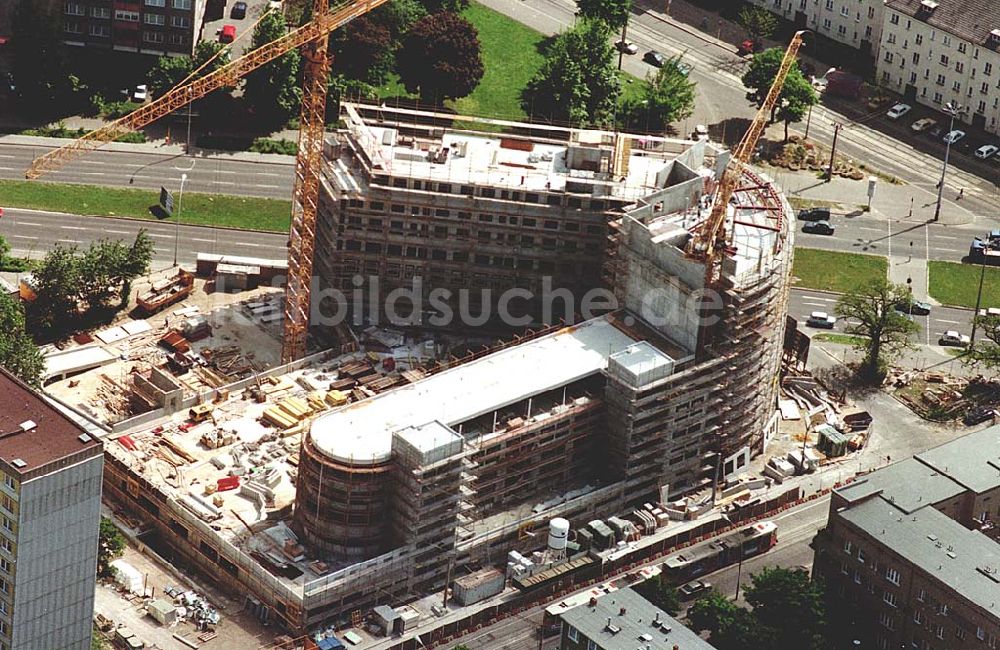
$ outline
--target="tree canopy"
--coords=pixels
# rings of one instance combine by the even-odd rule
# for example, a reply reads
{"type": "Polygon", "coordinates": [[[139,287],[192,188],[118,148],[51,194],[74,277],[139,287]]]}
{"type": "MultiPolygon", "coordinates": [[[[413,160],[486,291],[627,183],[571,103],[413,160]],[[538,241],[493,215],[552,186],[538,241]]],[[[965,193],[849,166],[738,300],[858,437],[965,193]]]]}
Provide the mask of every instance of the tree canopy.
{"type": "Polygon", "coordinates": [[[749,36],[755,41],[759,41],[772,35],[778,29],[778,18],[768,10],[752,4],[746,4],[740,12],[738,16],[739,23],[745,28],[749,36]]]}
{"type": "Polygon", "coordinates": [[[581,20],[571,29],[559,34],[548,47],[543,64],[526,88],[524,107],[528,114],[579,125],[607,125],[613,122],[621,87],[614,59],[614,53],[609,41],[610,31],[606,23],[600,20],[581,20]]]}
{"type": "Polygon", "coordinates": [[[0,292],[0,365],[29,385],[36,388],[40,388],[44,366],[44,361],[40,351],[26,331],[25,314],[20,300],[5,292],[0,292]]]}
{"type": "Polygon", "coordinates": [[[13,11],[11,29],[12,72],[20,101],[26,110],[37,110],[49,113],[54,103],[60,101],[71,88],[67,60],[62,42],[61,14],[46,11],[46,4],[27,0],[19,0],[13,11]]]}
{"type": "MultiPolygon", "coordinates": [[[[282,123],[297,113],[300,105],[301,94],[299,79],[301,56],[298,50],[292,50],[247,74],[244,88],[244,99],[258,117],[264,120],[282,123]]],[[[252,49],[256,49],[285,35],[287,31],[284,18],[280,12],[269,12],[257,25],[252,36],[252,49]]]]}
{"type": "Polygon", "coordinates": [[[604,21],[611,29],[616,31],[620,30],[627,21],[632,7],[632,0],[577,0],[578,14],[585,18],[604,21]]]}
{"type": "Polygon", "coordinates": [[[418,0],[391,0],[369,14],[376,22],[386,27],[389,31],[393,40],[396,45],[413,24],[428,15],[428,9],[418,0]]]}
{"type": "Polygon", "coordinates": [[[779,100],[776,117],[784,122],[784,140],[788,141],[788,128],[790,123],[799,122],[805,117],[810,107],[818,103],[818,95],[810,82],[804,76],[797,68],[791,71],[785,80],[779,100]]]}
{"type": "Polygon", "coordinates": [[[100,521],[99,532],[98,576],[109,577],[111,573],[110,563],[122,555],[126,545],[126,540],[112,520],[102,516],[100,521]]]}
{"type": "Polygon", "coordinates": [[[863,337],[855,346],[864,355],[858,373],[860,378],[878,382],[883,377],[892,358],[910,346],[911,336],[919,327],[906,315],[897,311],[895,305],[913,300],[909,288],[905,285],[891,283],[884,278],[876,278],[844,294],[837,303],[835,310],[837,315],[852,321],[846,329],[848,334],[863,337]]]}
{"type": "Polygon", "coordinates": [[[418,92],[423,101],[439,104],[446,99],[460,98],[469,94],[477,87],[484,73],[480,43],[477,30],[470,22],[452,12],[442,12],[426,16],[412,25],[406,34],[397,56],[397,71],[408,92],[418,92]]]}
{"type": "Polygon", "coordinates": [[[643,581],[635,587],[636,591],[652,604],[672,616],[676,616],[681,611],[681,603],[676,588],[666,580],[659,574],[655,578],[643,581]]]}
{"type": "Polygon", "coordinates": [[[395,47],[392,33],[387,26],[366,15],[354,20],[341,30],[343,39],[338,42],[338,54],[333,57],[332,71],[349,79],[362,81],[376,85],[384,83],[391,68],[395,47]]]}
{"type": "Polygon", "coordinates": [[[659,70],[649,76],[640,99],[632,102],[625,108],[631,128],[662,132],[673,122],[687,118],[693,113],[696,94],[696,84],[679,68],[680,56],[668,60],[659,70]]]}
{"type": "MultiPolygon", "coordinates": [[[[799,68],[797,62],[793,62],[783,85],[778,101],[772,110],[771,121],[777,116],[785,122],[785,137],[787,141],[787,130],[789,122],[798,122],[804,117],[810,106],[818,103],[818,96],[799,68]]],[[[758,106],[762,105],[781,65],[784,55],[784,50],[780,48],[770,48],[754,55],[748,68],[742,78],[744,85],[754,90],[757,97],[758,106]]]]}
{"type": "Polygon", "coordinates": [[[973,343],[964,358],[964,362],[984,367],[994,371],[1000,367],[1000,316],[987,314],[974,316],[976,329],[986,338],[973,343]]]}

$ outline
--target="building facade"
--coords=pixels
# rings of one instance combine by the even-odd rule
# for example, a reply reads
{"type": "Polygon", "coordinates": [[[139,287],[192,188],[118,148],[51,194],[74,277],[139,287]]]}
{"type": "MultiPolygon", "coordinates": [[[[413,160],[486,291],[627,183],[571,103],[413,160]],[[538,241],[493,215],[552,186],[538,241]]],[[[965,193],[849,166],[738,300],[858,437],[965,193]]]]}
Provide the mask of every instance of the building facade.
{"type": "Polygon", "coordinates": [[[883,23],[883,0],[748,0],[751,2],[793,23],[797,29],[808,29],[839,44],[856,49],[864,56],[877,56],[880,43],[880,34],[883,23]]]}
{"type": "Polygon", "coordinates": [[[0,368],[0,471],[3,481],[0,487],[0,649],[70,648],[84,650],[90,648],[97,563],[103,461],[102,445],[33,391],[0,368]]]}
{"type": "Polygon", "coordinates": [[[964,122],[993,133],[1000,132],[1000,10],[1000,0],[981,0],[973,4],[925,0],[887,0],[877,62],[877,76],[885,86],[903,95],[905,99],[935,108],[954,102],[961,107],[955,123],[964,122]]]}
{"type": "Polygon", "coordinates": [[[112,2],[108,0],[70,0],[62,5],[62,23],[64,42],[70,45],[155,55],[169,55],[176,56],[191,55],[201,35],[207,0],[136,0],[132,2],[112,2]]]}
{"type": "Polygon", "coordinates": [[[854,624],[856,633],[881,649],[909,647],[927,650],[996,648],[1000,640],[1000,612],[996,595],[1000,594],[1000,536],[995,522],[1000,521],[1000,477],[995,460],[1000,454],[999,427],[987,428],[882,469],[833,491],[828,526],[816,537],[815,569],[844,608],[845,625],[854,624]]]}

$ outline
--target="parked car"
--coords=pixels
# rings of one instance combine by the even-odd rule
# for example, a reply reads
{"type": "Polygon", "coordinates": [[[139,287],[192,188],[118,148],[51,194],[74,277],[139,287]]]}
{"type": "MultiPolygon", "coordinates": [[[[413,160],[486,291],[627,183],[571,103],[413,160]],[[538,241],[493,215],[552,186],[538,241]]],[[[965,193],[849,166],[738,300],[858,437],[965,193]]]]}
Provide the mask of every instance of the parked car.
{"type": "Polygon", "coordinates": [[[806,326],[818,328],[833,329],[836,323],[836,317],[828,315],[826,312],[821,312],[817,311],[811,313],[806,322],[806,326]]]}
{"type": "Polygon", "coordinates": [[[918,120],[911,125],[911,129],[915,132],[919,133],[927,130],[933,128],[937,123],[935,119],[929,118],[923,118],[918,120]]]}
{"type": "Polygon", "coordinates": [[[615,48],[619,51],[629,55],[635,55],[640,50],[636,44],[620,40],[615,43],[615,48]]]}
{"type": "Polygon", "coordinates": [[[978,313],[979,316],[1000,316],[1000,308],[988,308],[980,309],[978,313]]]}
{"type": "Polygon", "coordinates": [[[134,90],[132,96],[133,101],[143,103],[148,99],[148,89],[147,85],[143,84],[141,85],[137,85],[134,90]]]}
{"type": "Polygon", "coordinates": [[[886,115],[891,119],[897,119],[908,113],[912,108],[912,106],[904,103],[897,103],[889,109],[886,115]]]}
{"type": "Polygon", "coordinates": [[[712,589],[712,584],[706,581],[698,580],[694,580],[681,586],[678,590],[678,594],[682,600],[691,600],[712,589]]]}
{"type": "Polygon", "coordinates": [[[690,64],[679,60],[676,64],[677,70],[684,76],[688,76],[693,68],[694,67],[690,64]]]}
{"type": "Polygon", "coordinates": [[[948,346],[965,347],[969,345],[970,341],[969,335],[960,334],[958,331],[950,330],[944,333],[940,338],[938,343],[942,346],[948,346]]]}
{"type": "Polygon", "coordinates": [[[970,426],[982,423],[992,419],[995,417],[996,413],[993,409],[989,409],[985,407],[977,407],[970,410],[963,418],[963,423],[970,426]]]}
{"type": "Polygon", "coordinates": [[[239,20],[246,17],[248,7],[246,2],[240,1],[234,4],[231,13],[231,18],[239,20]]]}
{"type": "Polygon", "coordinates": [[[651,50],[646,52],[643,58],[645,62],[658,68],[663,66],[667,59],[665,55],[655,50],[651,50]]]}
{"type": "Polygon", "coordinates": [[[948,132],[943,138],[943,141],[949,144],[954,144],[964,138],[966,134],[964,131],[956,129],[948,132]]]}
{"type": "Polygon", "coordinates": [[[911,301],[909,302],[901,302],[896,304],[895,307],[898,311],[912,315],[929,315],[931,310],[931,306],[929,303],[918,301],[911,301]]]}
{"type": "Polygon", "coordinates": [[[802,232],[807,233],[825,235],[834,235],[835,231],[835,227],[831,225],[828,221],[822,220],[821,221],[809,222],[803,225],[802,232]]]}
{"type": "Polygon", "coordinates": [[[990,158],[996,154],[1000,149],[997,145],[987,144],[979,147],[975,152],[976,157],[984,160],[990,158]]]}
{"type": "Polygon", "coordinates": [[[230,43],[234,41],[236,36],[236,30],[235,26],[231,25],[224,25],[221,30],[219,34],[219,42],[224,43],[230,43]]]}
{"type": "Polygon", "coordinates": [[[829,207],[817,207],[815,208],[802,209],[796,214],[799,221],[829,221],[831,217],[831,212],[829,207]]]}
{"type": "Polygon", "coordinates": [[[697,124],[694,130],[691,135],[691,139],[696,141],[709,140],[710,136],[709,135],[708,126],[701,124],[697,124]]]}
{"type": "Polygon", "coordinates": [[[763,44],[759,41],[752,39],[746,39],[739,45],[737,54],[740,56],[751,55],[763,50],[763,44]]]}

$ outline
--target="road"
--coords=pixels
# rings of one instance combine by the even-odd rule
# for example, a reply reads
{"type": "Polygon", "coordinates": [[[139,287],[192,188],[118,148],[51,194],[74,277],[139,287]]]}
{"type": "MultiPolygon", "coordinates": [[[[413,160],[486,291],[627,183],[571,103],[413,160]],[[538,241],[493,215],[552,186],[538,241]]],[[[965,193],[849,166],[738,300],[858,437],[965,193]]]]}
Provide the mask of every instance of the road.
{"type": "MultiPolygon", "coordinates": [[[[227,158],[225,154],[214,154],[210,157],[194,157],[146,152],[134,152],[97,150],[89,153],[60,170],[46,175],[46,181],[100,185],[116,187],[136,187],[154,189],[164,186],[175,190],[179,188],[181,174],[188,173],[185,191],[285,199],[291,198],[294,172],[292,164],[261,163],[227,158]]],[[[47,146],[32,146],[5,143],[0,149],[0,178],[23,180],[25,171],[33,159],[52,149],[47,146]]]]}
{"type": "Polygon", "coordinates": [[[153,221],[97,217],[87,217],[9,208],[0,221],[0,234],[12,245],[12,254],[19,256],[39,257],[57,244],[86,246],[89,242],[103,238],[133,239],[140,229],[145,229],[155,242],[154,267],[161,268],[173,263],[175,239],[178,262],[193,266],[198,252],[238,255],[271,259],[286,259],[287,234],[263,233],[185,225],[153,221]]]}

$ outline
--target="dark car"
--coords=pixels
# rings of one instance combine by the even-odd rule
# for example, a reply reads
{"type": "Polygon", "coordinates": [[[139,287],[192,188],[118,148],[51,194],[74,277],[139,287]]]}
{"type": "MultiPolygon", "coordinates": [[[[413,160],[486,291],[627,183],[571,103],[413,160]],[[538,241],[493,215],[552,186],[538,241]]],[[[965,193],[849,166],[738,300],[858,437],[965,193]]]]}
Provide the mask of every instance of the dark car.
{"type": "Polygon", "coordinates": [[[235,3],[231,11],[231,19],[242,19],[246,17],[248,7],[246,2],[239,1],[235,3]]]}
{"type": "Polygon", "coordinates": [[[994,410],[983,407],[978,407],[969,411],[963,419],[964,424],[971,426],[982,423],[994,418],[995,414],[994,410]]]}
{"type": "Polygon", "coordinates": [[[700,580],[695,580],[682,585],[678,590],[678,595],[683,600],[691,600],[712,589],[711,583],[700,580]]]}
{"type": "Polygon", "coordinates": [[[829,207],[817,207],[816,208],[802,209],[797,213],[797,219],[801,221],[829,221],[831,217],[831,212],[829,207]]]}
{"type": "Polygon", "coordinates": [[[643,60],[647,63],[656,67],[663,67],[667,59],[665,55],[655,50],[652,50],[645,53],[643,60]]]}
{"type": "Polygon", "coordinates": [[[918,301],[911,301],[909,302],[900,302],[895,305],[896,310],[905,313],[913,315],[929,315],[931,310],[931,306],[929,303],[918,301]]]}
{"type": "Polygon", "coordinates": [[[808,233],[824,235],[833,235],[836,229],[827,221],[817,221],[815,222],[809,222],[804,225],[802,229],[802,233],[808,233]]]}

